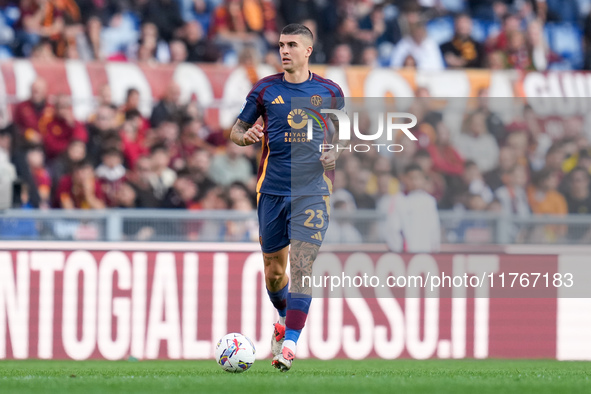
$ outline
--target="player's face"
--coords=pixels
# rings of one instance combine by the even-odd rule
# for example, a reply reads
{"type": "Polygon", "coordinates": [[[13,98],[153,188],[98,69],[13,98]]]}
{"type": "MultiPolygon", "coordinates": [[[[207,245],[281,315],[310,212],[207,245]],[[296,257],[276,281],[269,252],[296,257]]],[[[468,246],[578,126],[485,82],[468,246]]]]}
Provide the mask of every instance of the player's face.
{"type": "Polygon", "coordinates": [[[304,67],[307,67],[308,59],[312,52],[312,44],[306,37],[299,35],[281,35],[279,42],[281,62],[284,70],[288,72],[294,72],[304,67]]]}

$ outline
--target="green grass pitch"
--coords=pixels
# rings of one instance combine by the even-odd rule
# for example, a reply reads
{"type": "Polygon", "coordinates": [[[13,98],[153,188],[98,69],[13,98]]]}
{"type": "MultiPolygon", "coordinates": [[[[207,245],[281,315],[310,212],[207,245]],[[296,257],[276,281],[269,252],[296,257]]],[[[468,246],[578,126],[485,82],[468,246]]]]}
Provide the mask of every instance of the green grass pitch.
{"type": "Polygon", "coordinates": [[[428,360],[424,361],[406,360],[383,361],[379,360],[352,361],[348,360],[321,361],[317,360],[296,360],[291,371],[282,373],[272,368],[269,360],[258,360],[250,370],[241,374],[231,374],[223,371],[212,361],[149,361],[131,362],[87,361],[81,362],[28,360],[24,361],[0,361],[0,393],[102,393],[223,393],[320,393],[337,394],[360,393],[465,393],[475,394],[494,393],[591,393],[591,363],[581,362],[562,362],[542,360],[428,360]]]}

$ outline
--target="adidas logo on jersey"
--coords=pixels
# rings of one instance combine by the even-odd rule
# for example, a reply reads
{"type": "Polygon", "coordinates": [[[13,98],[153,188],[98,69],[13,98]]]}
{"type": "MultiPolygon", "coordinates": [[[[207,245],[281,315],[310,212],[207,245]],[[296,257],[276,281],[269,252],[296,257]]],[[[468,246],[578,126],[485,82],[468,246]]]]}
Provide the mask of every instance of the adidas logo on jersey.
{"type": "Polygon", "coordinates": [[[272,104],[285,104],[285,103],[281,95],[280,95],[272,101],[272,104]]]}
{"type": "Polygon", "coordinates": [[[317,232],[317,233],[311,236],[311,238],[312,238],[316,240],[322,241],[322,236],[320,232],[317,232]]]}

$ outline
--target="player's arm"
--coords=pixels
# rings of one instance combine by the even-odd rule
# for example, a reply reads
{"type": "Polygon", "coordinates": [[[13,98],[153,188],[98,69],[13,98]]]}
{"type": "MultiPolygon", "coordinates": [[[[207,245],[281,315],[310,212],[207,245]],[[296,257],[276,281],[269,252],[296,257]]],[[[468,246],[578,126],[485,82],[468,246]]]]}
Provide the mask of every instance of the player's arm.
{"type": "Polygon", "coordinates": [[[321,156],[321,160],[326,171],[334,170],[336,165],[336,161],[344,149],[348,147],[349,143],[349,140],[341,140],[339,134],[340,128],[339,121],[337,115],[330,113],[329,118],[332,122],[335,128],[335,132],[333,136],[332,143],[333,148],[328,151],[324,152],[321,156]]]}
{"type": "Polygon", "coordinates": [[[231,131],[230,138],[234,143],[240,146],[246,146],[251,145],[259,141],[263,137],[262,126],[258,124],[253,125],[239,119],[238,119],[233,127],[231,131]]]}

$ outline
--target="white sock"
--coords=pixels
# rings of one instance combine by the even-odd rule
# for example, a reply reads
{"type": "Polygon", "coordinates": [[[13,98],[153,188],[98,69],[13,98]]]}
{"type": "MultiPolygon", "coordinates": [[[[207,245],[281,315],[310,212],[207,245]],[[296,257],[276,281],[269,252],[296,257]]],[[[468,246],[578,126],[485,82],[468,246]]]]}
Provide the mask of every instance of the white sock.
{"type": "Polygon", "coordinates": [[[281,315],[279,318],[279,323],[284,326],[285,326],[286,317],[284,316],[282,317],[281,315]]]}
{"type": "Polygon", "coordinates": [[[282,349],[283,348],[287,348],[293,352],[295,355],[296,351],[296,348],[297,346],[295,342],[291,340],[285,340],[283,343],[282,349]]]}

